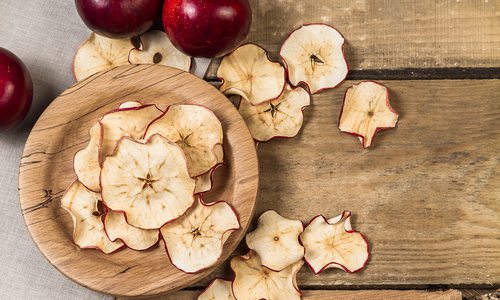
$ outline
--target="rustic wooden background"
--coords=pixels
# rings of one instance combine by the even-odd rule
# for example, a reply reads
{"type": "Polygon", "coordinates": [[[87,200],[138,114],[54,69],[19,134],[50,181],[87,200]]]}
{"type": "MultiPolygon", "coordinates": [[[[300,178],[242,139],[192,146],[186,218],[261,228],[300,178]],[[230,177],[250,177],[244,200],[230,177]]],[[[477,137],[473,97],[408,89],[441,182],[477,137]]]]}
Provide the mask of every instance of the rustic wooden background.
{"type": "MultiPolygon", "coordinates": [[[[276,53],[287,34],[304,23],[324,22],[337,28],[347,40],[346,54],[351,70],[347,81],[337,88],[313,96],[312,104],[305,112],[305,126],[297,138],[272,141],[258,146],[261,182],[257,213],[271,208],[288,217],[307,221],[318,213],[333,216],[345,209],[354,211],[354,227],[366,234],[372,248],[372,257],[364,271],[356,274],[348,274],[333,269],[315,277],[306,267],[299,273],[298,280],[306,299],[454,299],[468,298],[497,289],[500,282],[500,0],[411,0],[393,1],[371,0],[251,0],[254,19],[249,41],[262,45],[276,58],[276,53]],[[356,138],[339,132],[336,124],[343,94],[346,88],[362,79],[377,80],[388,86],[393,106],[401,115],[397,130],[385,132],[376,137],[373,149],[363,150],[356,138]]],[[[162,299],[193,299],[210,277],[190,289],[162,299]]],[[[217,64],[215,60],[205,77],[213,81],[217,64]]],[[[229,274],[227,264],[212,276],[229,274]]]]}

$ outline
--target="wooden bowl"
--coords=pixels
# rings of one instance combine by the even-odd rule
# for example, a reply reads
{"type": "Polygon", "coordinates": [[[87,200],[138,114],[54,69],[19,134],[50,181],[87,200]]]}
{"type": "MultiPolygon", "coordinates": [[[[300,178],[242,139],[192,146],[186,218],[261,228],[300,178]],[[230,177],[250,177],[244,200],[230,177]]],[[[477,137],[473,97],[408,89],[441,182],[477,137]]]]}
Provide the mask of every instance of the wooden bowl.
{"type": "Polygon", "coordinates": [[[244,122],[235,108],[219,91],[204,81],[188,73],[173,68],[151,65],[119,67],[104,73],[100,73],[78,83],[59,96],[45,111],[35,125],[27,141],[20,166],[19,189],[22,212],[30,234],[44,256],[61,272],[76,282],[93,290],[117,296],[154,296],[174,291],[190,285],[209,274],[218,265],[229,257],[243,237],[254,213],[258,183],[258,164],[254,143],[244,122]],[[127,249],[108,255],[92,249],[81,249],[74,244],[72,237],[73,226],[70,215],[60,207],[60,200],[66,190],[76,177],[73,168],[73,158],[76,152],[85,147],[89,139],[89,129],[102,115],[127,101],[138,101],[144,104],[155,103],[161,110],[174,103],[187,103],[204,105],[212,110],[222,122],[224,130],[225,172],[223,179],[216,182],[214,190],[207,194],[206,201],[227,200],[237,211],[242,228],[232,234],[224,246],[223,254],[216,266],[197,274],[186,274],[174,267],[168,259],[162,241],[152,249],[140,252],[127,249]]]}

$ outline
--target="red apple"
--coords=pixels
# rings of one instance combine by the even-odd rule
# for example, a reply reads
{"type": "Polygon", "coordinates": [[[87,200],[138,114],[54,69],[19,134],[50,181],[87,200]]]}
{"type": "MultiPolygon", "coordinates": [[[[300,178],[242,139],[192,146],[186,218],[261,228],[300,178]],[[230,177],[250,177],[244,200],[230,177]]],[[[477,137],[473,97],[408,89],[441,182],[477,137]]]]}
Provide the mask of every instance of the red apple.
{"type": "Polygon", "coordinates": [[[165,31],[173,44],[178,49],[188,55],[196,57],[205,57],[209,58],[222,56],[236,49],[244,40],[247,36],[251,25],[252,19],[251,9],[248,0],[166,0],[163,9],[163,20],[165,31]]]}
{"type": "Polygon", "coordinates": [[[86,25],[97,34],[111,38],[127,38],[138,35],[146,31],[152,26],[156,16],[161,10],[162,0],[75,0],[75,5],[80,16],[86,25]]]}
{"type": "Polygon", "coordinates": [[[0,47],[0,131],[2,131],[13,127],[23,120],[26,116],[32,103],[33,91],[33,86],[30,74],[26,67],[19,58],[9,51],[0,47]]]}

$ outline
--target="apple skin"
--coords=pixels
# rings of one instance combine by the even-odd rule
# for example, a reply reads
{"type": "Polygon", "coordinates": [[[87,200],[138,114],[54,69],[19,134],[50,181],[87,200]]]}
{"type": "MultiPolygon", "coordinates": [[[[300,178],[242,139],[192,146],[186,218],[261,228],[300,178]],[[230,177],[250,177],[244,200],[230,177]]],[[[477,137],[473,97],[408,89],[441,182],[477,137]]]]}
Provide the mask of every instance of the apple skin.
{"type": "Polygon", "coordinates": [[[115,39],[128,38],[141,34],[148,30],[152,26],[156,16],[161,12],[162,0],[75,0],[75,5],[80,16],[86,25],[93,31],[100,35],[115,39]]]}
{"type": "Polygon", "coordinates": [[[244,41],[248,34],[252,21],[252,17],[251,8],[248,0],[165,0],[163,11],[163,20],[165,31],[175,47],[189,56],[210,58],[223,56],[234,50],[244,41]]]}
{"type": "Polygon", "coordinates": [[[33,85],[31,76],[27,68],[19,58],[11,52],[5,49],[0,47],[0,132],[12,128],[21,122],[26,116],[31,106],[33,95],[33,85]]]}

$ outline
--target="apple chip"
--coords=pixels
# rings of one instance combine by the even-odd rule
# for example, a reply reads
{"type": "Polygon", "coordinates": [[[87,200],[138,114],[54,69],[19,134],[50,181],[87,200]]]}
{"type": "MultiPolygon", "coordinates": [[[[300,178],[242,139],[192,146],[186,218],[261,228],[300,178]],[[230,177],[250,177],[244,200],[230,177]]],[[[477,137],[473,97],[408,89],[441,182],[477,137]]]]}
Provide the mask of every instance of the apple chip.
{"type": "Polygon", "coordinates": [[[193,193],[196,181],[190,177],[187,171],[186,161],[181,148],[175,144],[171,143],[160,135],[154,135],[144,143],[138,142],[128,138],[121,139],[114,154],[107,157],[102,166],[101,177],[102,196],[105,203],[110,209],[124,212],[129,224],[142,229],[156,229],[184,214],[194,201],[193,193]]]}
{"type": "Polygon", "coordinates": [[[374,137],[377,132],[395,127],[398,120],[399,114],[390,106],[388,91],[386,87],[374,82],[369,81],[362,82],[349,88],[345,94],[344,101],[339,121],[339,129],[344,132],[357,136],[360,140],[364,148],[370,147],[374,137]]]}
{"type": "Polygon", "coordinates": [[[199,196],[192,207],[186,214],[175,221],[164,225],[161,229],[161,233],[164,240],[167,252],[173,265],[184,272],[189,273],[195,273],[208,268],[214,265],[222,254],[223,246],[225,242],[232,232],[240,228],[238,218],[235,212],[227,202],[220,201],[215,203],[205,204],[199,196]]]}
{"type": "Polygon", "coordinates": [[[231,285],[232,281],[219,278],[215,278],[209,285],[197,298],[197,300],[236,300],[233,294],[231,285]]]}
{"type": "Polygon", "coordinates": [[[239,95],[248,101],[253,105],[257,105],[278,98],[281,94],[285,85],[285,70],[281,64],[271,61],[268,56],[266,50],[255,44],[245,44],[237,49],[232,53],[222,59],[222,60],[216,75],[224,81],[220,89],[225,94],[234,94],[239,95]]]}
{"type": "Polygon", "coordinates": [[[105,230],[110,240],[114,241],[119,239],[124,242],[127,247],[136,250],[145,250],[155,245],[159,239],[159,229],[151,229],[149,230],[137,228],[132,226],[127,223],[125,216],[122,212],[116,212],[108,209],[104,218],[105,230]]]}
{"type": "Polygon", "coordinates": [[[80,46],[75,56],[73,68],[76,80],[79,81],[99,72],[109,70],[115,67],[129,64],[128,59],[129,53],[134,47],[129,39],[111,39],[92,33],[88,39],[80,46]]]}
{"type": "Polygon", "coordinates": [[[194,193],[197,194],[202,194],[208,192],[212,189],[213,185],[213,177],[217,169],[223,165],[222,163],[218,163],[215,167],[208,172],[196,178],[196,184],[194,193]]]}
{"type": "Polygon", "coordinates": [[[100,170],[99,161],[99,149],[102,135],[100,123],[95,123],[91,128],[89,133],[90,137],[90,141],[86,147],[75,154],[74,161],[74,169],[78,179],[83,185],[94,192],[100,192],[99,175],[100,170]]]}
{"type": "Polygon", "coordinates": [[[206,173],[214,167],[218,162],[220,154],[215,145],[221,145],[223,141],[223,133],[222,126],[219,120],[212,111],[202,106],[196,105],[183,105],[177,104],[169,107],[165,113],[150,124],[147,130],[145,137],[147,138],[155,134],[161,134],[170,141],[179,145],[183,150],[187,160],[189,173],[193,178],[206,173]]]}
{"type": "Polygon", "coordinates": [[[299,238],[305,249],[305,260],[316,275],[324,270],[332,267],[342,269],[347,272],[354,272],[358,271],[364,267],[369,257],[369,247],[364,237],[359,232],[353,231],[350,222],[351,212],[344,212],[344,213],[332,219],[328,220],[322,215],[313,218],[299,238]]]}
{"type": "Polygon", "coordinates": [[[235,274],[235,278],[232,284],[232,287],[235,298],[239,300],[254,300],[261,299],[274,300],[285,299],[289,300],[296,299],[301,299],[301,295],[296,282],[296,274],[303,264],[302,259],[279,272],[269,269],[261,265],[261,261],[258,255],[251,250],[246,256],[235,256],[231,261],[230,265],[235,274]]]}
{"type": "Polygon", "coordinates": [[[127,136],[133,139],[139,140],[144,136],[146,129],[151,122],[160,116],[163,112],[154,105],[144,105],[144,106],[124,108],[113,111],[107,114],[99,121],[101,124],[103,132],[102,141],[100,149],[100,157],[99,161],[102,162],[106,156],[112,154],[115,149],[116,144],[123,136],[127,136]]]}
{"type": "Polygon", "coordinates": [[[291,220],[283,217],[273,210],[268,210],[259,217],[256,231],[251,232],[246,235],[246,242],[249,248],[257,253],[261,259],[262,265],[272,270],[279,271],[302,259],[304,255],[304,248],[300,245],[298,237],[303,232],[303,225],[301,221],[297,220],[291,220]]]}
{"type": "Polygon", "coordinates": [[[149,32],[145,33],[140,36],[141,44],[141,48],[131,50],[128,59],[131,64],[158,64],[177,68],[185,71],[189,71],[191,66],[191,57],[188,56],[179,51],[172,45],[165,32],[157,30],[154,30],[149,32]]]}
{"type": "Polygon", "coordinates": [[[304,25],[290,34],[290,35],[281,47],[280,55],[285,63],[289,79],[292,85],[296,86],[303,82],[308,87],[309,91],[313,94],[322,90],[335,87],[346,78],[348,71],[348,66],[345,59],[342,47],[344,43],[344,39],[340,33],[332,27],[324,24],[314,24],[310,25],[304,25]]]}
{"type": "Polygon", "coordinates": [[[140,102],[130,101],[128,102],[123,103],[119,106],[119,110],[120,109],[135,108],[143,106],[140,102]]]}
{"type": "Polygon", "coordinates": [[[258,141],[263,142],[268,141],[275,137],[293,137],[297,135],[303,123],[303,109],[310,104],[310,95],[303,88],[299,87],[293,89],[287,84],[284,93],[277,99],[267,103],[254,106],[245,101],[241,101],[239,108],[240,113],[244,119],[248,127],[253,138],[258,141]]]}
{"type": "Polygon", "coordinates": [[[72,217],[74,227],[73,236],[74,241],[80,248],[93,248],[98,249],[107,254],[111,253],[121,248],[124,244],[119,240],[112,242],[108,237],[105,232],[101,217],[104,213],[103,204],[99,205],[100,201],[97,194],[89,190],[79,182],[75,181],[67,190],[61,201],[61,205],[72,217]]]}
{"type": "Polygon", "coordinates": [[[79,181],[88,188],[95,192],[100,192],[99,176],[101,169],[100,164],[104,158],[112,153],[117,142],[122,136],[130,136],[136,139],[140,139],[143,135],[148,124],[162,113],[155,105],[142,106],[139,102],[127,102],[120,105],[119,109],[113,111],[107,114],[97,123],[90,129],[90,142],[85,148],[76,153],[74,160],[74,169],[79,181]]]}

